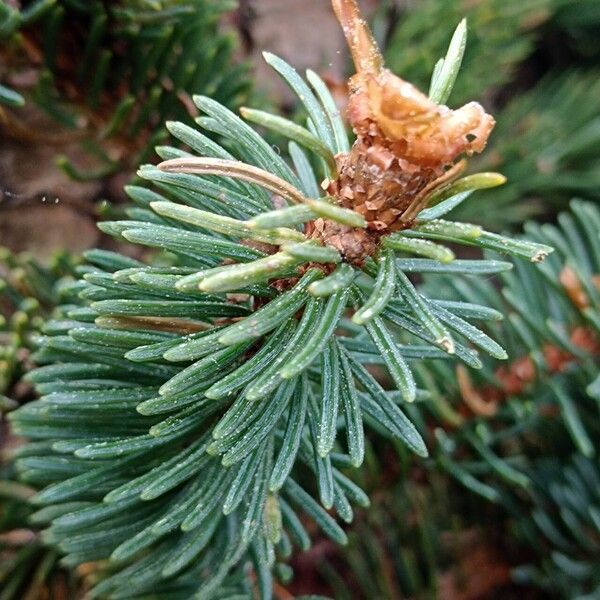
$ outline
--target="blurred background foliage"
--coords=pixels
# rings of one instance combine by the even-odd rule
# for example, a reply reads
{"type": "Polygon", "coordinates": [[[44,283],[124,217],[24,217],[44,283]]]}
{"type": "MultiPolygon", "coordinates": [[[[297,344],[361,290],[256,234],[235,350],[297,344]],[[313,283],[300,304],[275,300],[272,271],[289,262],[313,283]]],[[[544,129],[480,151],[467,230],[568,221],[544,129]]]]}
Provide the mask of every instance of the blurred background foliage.
{"type": "MultiPolygon", "coordinates": [[[[153,147],[168,135],[163,125],[171,119],[190,120],[194,115],[191,93],[204,93],[231,107],[237,107],[250,88],[245,66],[231,61],[237,42],[234,33],[219,31],[219,19],[236,5],[228,0],[124,0],[120,2],[104,2],[97,0],[31,0],[14,7],[5,1],[0,7],[0,38],[2,45],[0,76],[22,99],[5,102],[11,106],[30,103],[38,107],[58,125],[64,127],[63,138],[80,141],[83,150],[94,158],[94,167],[79,168],[65,156],[58,156],[59,165],[74,179],[93,179],[110,175],[124,169],[133,169],[153,153],[153,147]]],[[[5,133],[27,138],[39,134],[43,143],[46,132],[32,132],[25,115],[6,110],[3,117],[5,133]]]]}

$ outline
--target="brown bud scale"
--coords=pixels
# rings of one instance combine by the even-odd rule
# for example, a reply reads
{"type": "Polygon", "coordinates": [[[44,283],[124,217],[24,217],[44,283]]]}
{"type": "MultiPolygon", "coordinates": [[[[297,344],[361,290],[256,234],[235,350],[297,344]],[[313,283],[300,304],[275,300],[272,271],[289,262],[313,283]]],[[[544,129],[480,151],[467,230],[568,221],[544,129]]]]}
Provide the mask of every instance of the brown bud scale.
{"type": "Polygon", "coordinates": [[[338,249],[349,262],[359,263],[376,251],[380,236],[410,227],[435,190],[453,180],[464,169],[464,161],[459,161],[460,155],[483,151],[495,121],[479,104],[472,102],[456,110],[435,103],[411,84],[398,77],[383,67],[383,59],[364,20],[361,16],[355,0],[333,0],[334,8],[342,26],[352,54],[357,72],[349,81],[348,120],[357,138],[349,153],[337,155],[338,179],[325,182],[326,190],[341,206],[354,210],[365,217],[367,229],[361,230],[328,221],[315,221],[311,235],[338,249]]]}

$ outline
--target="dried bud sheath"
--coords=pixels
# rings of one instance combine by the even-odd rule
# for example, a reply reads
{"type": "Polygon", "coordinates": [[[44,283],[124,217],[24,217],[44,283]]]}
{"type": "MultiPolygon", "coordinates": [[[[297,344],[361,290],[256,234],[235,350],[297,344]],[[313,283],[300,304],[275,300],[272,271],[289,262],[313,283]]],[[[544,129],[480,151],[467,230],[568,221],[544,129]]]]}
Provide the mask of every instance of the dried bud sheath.
{"type": "Polygon", "coordinates": [[[380,52],[354,0],[334,0],[333,5],[346,37],[357,71],[349,82],[350,93],[347,116],[357,138],[350,152],[336,156],[339,175],[335,181],[327,182],[327,191],[342,206],[356,211],[365,217],[369,231],[358,231],[325,222],[316,222],[313,235],[336,247],[351,261],[358,261],[374,252],[380,235],[410,227],[419,211],[425,207],[430,196],[438,187],[454,179],[464,169],[464,162],[456,162],[461,155],[482,152],[495,121],[479,104],[472,102],[456,110],[435,103],[413,86],[384,68],[380,52]]]}

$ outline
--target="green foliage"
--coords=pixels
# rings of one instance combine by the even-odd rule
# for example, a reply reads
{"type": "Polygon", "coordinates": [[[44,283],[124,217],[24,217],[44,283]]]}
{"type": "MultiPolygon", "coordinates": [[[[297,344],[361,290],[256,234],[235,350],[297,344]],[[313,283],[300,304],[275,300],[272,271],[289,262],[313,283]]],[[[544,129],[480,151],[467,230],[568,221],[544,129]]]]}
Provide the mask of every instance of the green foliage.
{"type": "Polygon", "coordinates": [[[11,106],[20,106],[24,105],[25,101],[22,95],[21,95],[10,88],[0,85],[0,104],[11,106]]]}
{"type": "Polygon", "coordinates": [[[0,472],[0,584],[3,600],[33,600],[44,597],[57,597],[63,590],[67,590],[67,580],[70,584],[64,598],[75,598],[76,585],[70,582],[71,577],[58,567],[59,556],[57,552],[46,548],[30,529],[29,518],[32,512],[27,500],[35,493],[33,489],[16,482],[9,468],[1,467],[0,472]]]}
{"type": "Polygon", "coordinates": [[[579,61],[595,66],[600,55],[600,45],[598,37],[595,33],[600,22],[600,9],[596,0],[582,0],[576,3],[569,2],[562,4],[550,24],[557,29],[559,35],[566,36],[566,44],[571,50],[579,61]]]}
{"type": "Polygon", "coordinates": [[[162,250],[151,265],[109,251],[88,252],[88,265],[79,268],[80,279],[61,286],[64,304],[45,326],[34,359],[41,367],[26,376],[42,397],[10,414],[14,431],[32,440],[15,462],[23,480],[42,489],[33,501],[40,507],[34,520],[48,525],[43,539],[64,553],[63,564],[72,566],[99,560],[92,597],[163,598],[271,597],[273,573],[287,573],[276,565],[289,557],[292,543],[305,550],[311,541],[297,513],[307,515],[333,542],[346,543],[346,534],[329,510],[346,523],[353,520],[353,505],[368,506],[368,497],[341,470],[362,463],[364,455],[363,421],[420,456],[427,456],[426,445],[406,413],[412,402],[425,398],[415,381],[414,368],[426,359],[457,359],[477,369],[482,364],[471,343],[494,356],[505,356],[502,349],[468,320],[497,318],[484,306],[444,301],[421,295],[408,275],[428,273],[496,274],[511,266],[504,262],[459,260],[439,241],[499,250],[539,263],[551,250],[550,246],[496,236],[474,226],[441,219],[475,189],[489,185],[490,175],[470,177],[430,199],[432,206],[420,212],[412,228],[383,237],[378,253],[358,266],[308,236],[304,225],[318,217],[359,228],[366,226],[361,216],[318,195],[316,182],[328,175],[333,163],[328,156],[348,148],[339,116],[322,83],[311,73],[315,96],[306,82],[283,60],[268,54],[267,60],[297,94],[308,112],[307,129],[263,114],[246,113],[289,139],[292,168],[258,133],[218,102],[200,95],[193,98],[203,115],[196,120],[201,129],[220,135],[221,145],[183,123],[169,123],[170,132],[202,158],[171,146],[157,148],[164,164],[142,167],[139,174],[153,189],[131,186],[126,189],[134,203],[127,220],[104,222],[100,228],[114,237],[162,250]],[[366,366],[377,365],[389,373],[390,387],[374,378],[366,366]],[[245,576],[247,563],[253,565],[255,585],[245,576]],[[273,192],[284,205],[274,211],[273,192]]]}
{"type": "MultiPolygon", "coordinates": [[[[456,278],[426,282],[426,289],[435,289],[448,298],[460,297],[461,301],[483,303],[510,317],[493,325],[487,332],[502,343],[514,363],[510,367],[499,368],[491,362],[478,372],[470,374],[470,385],[462,385],[463,398],[479,396],[478,406],[483,410],[488,400],[490,409],[499,410],[493,417],[505,422],[504,427],[513,419],[516,434],[526,430],[529,443],[545,451],[545,433],[557,420],[551,407],[558,411],[563,430],[570,439],[570,446],[589,457],[595,453],[593,440],[597,437],[597,419],[593,419],[597,369],[600,296],[597,286],[597,274],[600,270],[598,228],[600,224],[600,212],[593,204],[573,200],[571,213],[562,213],[559,218],[560,226],[527,224],[527,238],[543,243],[552,243],[557,250],[544,264],[534,268],[522,263],[515,264],[515,269],[502,274],[502,295],[497,294],[492,283],[476,284],[456,278]],[[472,387],[475,395],[467,392],[472,387]]],[[[432,368],[431,380],[439,382],[433,396],[448,394],[449,368],[437,362],[432,368]]],[[[463,419],[454,411],[454,423],[463,423],[463,419]]],[[[456,433],[467,430],[461,426],[456,433]]],[[[489,445],[492,439],[483,437],[489,445]]]]}
{"type": "MultiPolygon", "coordinates": [[[[76,261],[65,253],[56,254],[46,266],[24,253],[15,255],[4,249],[0,249],[0,423],[3,446],[0,461],[0,584],[3,600],[34,599],[58,593],[70,578],[58,565],[59,553],[44,547],[31,528],[29,517],[33,511],[28,502],[36,490],[17,482],[8,447],[10,438],[5,426],[4,415],[32,397],[32,390],[18,382],[32,365],[29,356],[32,349],[31,336],[39,331],[52,309],[60,301],[56,286],[58,279],[73,273],[76,261]]],[[[73,584],[68,587],[73,592],[77,587],[73,584]]]]}
{"type": "Polygon", "coordinates": [[[76,260],[67,253],[59,253],[53,257],[48,265],[44,265],[26,253],[14,254],[4,248],[0,248],[0,395],[4,408],[9,409],[14,403],[4,395],[10,393],[11,386],[21,378],[26,370],[25,364],[28,359],[28,353],[31,349],[31,335],[42,327],[44,320],[60,300],[55,287],[58,279],[74,272],[76,260]]]}
{"type": "Polygon", "coordinates": [[[600,292],[597,285],[600,268],[600,210],[590,203],[572,201],[572,212],[559,215],[559,226],[529,224],[526,229],[528,239],[553,244],[557,251],[537,269],[518,263],[513,271],[503,274],[503,293],[499,296],[493,287],[454,279],[445,281],[447,297],[488,304],[509,317],[489,331],[506,347],[514,362],[510,367],[498,368],[491,363],[462,382],[460,391],[449,392],[453,379],[450,370],[438,364],[426,374],[435,407],[437,397],[440,403],[439,417],[445,412],[457,428],[448,435],[438,430],[438,464],[472,491],[503,506],[515,520],[525,540],[540,557],[539,566],[519,570],[519,578],[535,582],[560,597],[594,597],[598,592],[598,523],[595,517],[598,470],[598,359],[600,351],[600,292]],[[458,406],[449,406],[443,402],[453,397],[467,404],[476,415],[466,418],[457,412],[458,406]]]}
{"type": "Polygon", "coordinates": [[[500,170],[507,176],[508,184],[501,189],[484,193],[481,199],[482,205],[490,209],[490,215],[485,217],[487,211],[467,206],[460,216],[467,219],[483,215],[487,224],[500,228],[544,211],[551,207],[564,207],[573,195],[598,201],[600,153],[600,109],[595,99],[600,92],[599,73],[595,70],[584,71],[573,70],[560,74],[549,74],[528,92],[515,96],[501,113],[486,157],[477,164],[479,168],[491,168],[500,170]]]}
{"type": "Polygon", "coordinates": [[[576,453],[572,458],[560,462],[550,459],[542,459],[536,463],[530,475],[533,482],[533,505],[518,524],[527,540],[540,555],[539,564],[521,567],[513,573],[516,580],[525,583],[534,583],[548,593],[564,598],[592,599],[600,593],[600,522],[598,513],[600,486],[600,472],[597,459],[590,459],[576,453]]]}
{"type": "Polygon", "coordinates": [[[422,487],[407,480],[394,484],[385,481],[385,466],[379,460],[376,467],[370,464],[370,475],[380,471],[382,478],[373,482],[374,489],[379,489],[379,494],[367,512],[359,517],[349,533],[349,544],[342,551],[337,561],[327,561],[314,566],[332,590],[332,596],[338,600],[351,600],[361,598],[415,598],[436,597],[438,571],[441,551],[440,530],[447,525],[448,512],[446,491],[443,480],[428,482],[428,488],[422,487]]]}
{"type": "Polygon", "coordinates": [[[427,88],[434,65],[445,52],[449,36],[438,35],[439,27],[445,28],[448,32],[465,17],[468,21],[469,37],[463,62],[464,68],[454,87],[450,100],[451,105],[460,105],[475,98],[487,98],[490,92],[508,82],[514,77],[516,67],[532,53],[535,40],[535,28],[550,18],[556,6],[560,6],[562,0],[481,0],[476,2],[447,0],[422,0],[399,14],[397,24],[392,30],[385,54],[388,66],[402,77],[423,89],[427,88]]]}
{"type": "MultiPolygon", "coordinates": [[[[0,102],[11,105],[21,104],[22,96],[39,106],[57,123],[85,138],[83,146],[87,154],[95,159],[96,166],[82,170],[64,158],[59,158],[59,164],[72,178],[84,180],[108,175],[124,168],[133,168],[147,157],[156,143],[167,136],[163,124],[173,118],[190,120],[191,93],[203,92],[231,107],[238,106],[248,92],[249,84],[245,66],[231,64],[236,42],[234,34],[219,32],[219,17],[236,5],[228,0],[122,0],[118,2],[55,0],[29,0],[19,10],[4,3],[0,4],[0,38],[3,44],[0,63],[0,78],[17,90],[0,87],[0,102]],[[25,84],[19,75],[32,68],[36,73],[36,82],[25,84]]],[[[23,125],[17,112],[15,129],[20,130],[23,125]]]]}
{"type": "MultiPolygon", "coordinates": [[[[89,251],[85,266],[58,261],[49,268],[6,255],[3,291],[11,314],[2,370],[4,391],[22,371],[17,348],[34,344],[37,369],[25,376],[41,397],[10,414],[13,430],[31,441],[16,451],[15,466],[23,483],[41,490],[33,499],[35,511],[22,503],[33,491],[6,478],[0,485],[3,502],[2,532],[33,523],[44,528],[43,543],[15,549],[0,570],[4,599],[39,595],[60,554],[66,568],[94,562],[88,581],[92,598],[271,598],[274,576],[286,584],[293,546],[306,551],[315,535],[343,545],[350,538],[351,579],[337,576],[335,566],[323,566],[339,598],[426,594],[438,593],[437,572],[446,566],[437,530],[448,531],[449,511],[441,511],[431,496],[450,497],[460,484],[473,493],[454,520],[464,529],[491,507],[502,525],[509,524],[528,560],[513,572],[516,581],[532,583],[561,598],[594,598],[600,591],[597,443],[598,435],[600,299],[600,212],[591,204],[577,200],[559,219],[560,227],[527,225],[527,242],[487,232],[479,225],[445,220],[451,211],[467,213],[471,192],[503,182],[496,173],[468,175],[431,197],[410,228],[381,238],[378,251],[358,265],[310,236],[310,223],[318,218],[361,230],[365,218],[323,196],[317,182],[337,176],[334,156],[351,145],[324,82],[309,71],[307,84],[288,64],[269,54],[267,60],[297,94],[309,117],[304,126],[262,111],[243,109],[242,117],[289,141],[288,155],[281,155],[247,124],[214,99],[196,95],[198,129],[177,121],[166,125],[182,147],[162,146],[156,149],[165,162],[138,171],[149,187],[130,186],[127,219],[103,222],[100,228],[114,238],[156,250],[149,264],[106,250],[89,251]],[[382,482],[369,482],[376,462],[362,423],[392,443],[404,478],[415,472],[424,486],[408,481],[382,496],[353,532],[344,527],[370,499],[347,475],[367,458],[360,485],[377,493],[382,482]],[[461,244],[486,252],[484,259],[456,259],[461,244]],[[61,304],[42,327],[41,313],[56,302],[61,304]],[[24,587],[30,572],[36,571],[30,589],[24,587]],[[55,285],[56,277],[76,274],[55,285]]],[[[584,101],[596,82],[580,73],[546,80],[510,105],[491,160],[479,163],[508,170],[515,187],[487,192],[504,212],[524,196],[566,197],[578,190],[594,196],[595,106],[584,101]]],[[[459,26],[444,60],[437,63],[429,94],[441,103],[449,96],[464,52],[464,30],[459,26]]],[[[156,7],[156,2],[127,4],[139,26],[156,7]]],[[[526,3],[510,14],[513,28],[522,28],[524,15],[548,3],[526,3]]],[[[159,17],[160,27],[186,13],[177,2],[159,17]]],[[[530,39],[511,47],[518,62],[531,50],[530,39]]],[[[505,81],[511,69],[498,69],[489,87],[505,81]]]]}
{"type": "Polygon", "coordinates": [[[502,540],[515,583],[541,588],[545,598],[597,598],[598,592],[600,525],[597,515],[600,472],[598,468],[598,368],[600,352],[600,294],[597,281],[600,270],[600,209],[589,203],[573,200],[570,212],[559,215],[559,226],[526,224],[527,239],[553,244],[557,251],[540,267],[516,261],[513,270],[502,272],[500,291],[497,282],[456,275],[424,279],[423,293],[436,293],[450,301],[460,300],[465,306],[484,305],[498,316],[483,328],[506,348],[512,363],[501,366],[493,359],[482,357],[484,368],[456,377],[456,365],[438,361],[417,367],[419,383],[431,393],[428,401],[416,404],[409,413],[432,452],[425,471],[416,468],[402,447],[372,449],[360,481],[377,499],[349,536],[350,546],[341,553],[343,564],[332,563],[321,569],[336,598],[368,597],[427,597],[438,594],[452,573],[468,582],[472,571],[469,556],[461,567],[460,537],[476,531],[485,541],[502,540]],[[390,465],[395,465],[397,484],[390,483],[390,465]]]}

